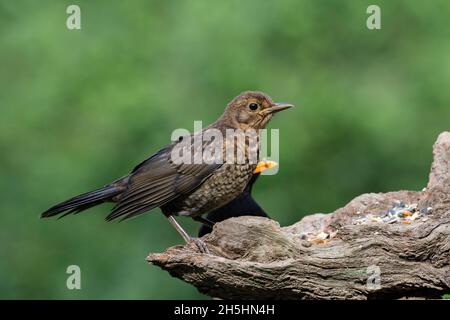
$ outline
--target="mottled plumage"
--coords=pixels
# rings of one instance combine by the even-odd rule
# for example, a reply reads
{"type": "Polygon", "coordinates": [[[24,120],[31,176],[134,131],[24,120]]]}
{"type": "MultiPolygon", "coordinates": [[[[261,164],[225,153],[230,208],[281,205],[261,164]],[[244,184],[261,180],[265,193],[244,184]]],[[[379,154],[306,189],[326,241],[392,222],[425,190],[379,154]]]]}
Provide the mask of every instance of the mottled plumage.
{"type": "MultiPolygon", "coordinates": [[[[233,217],[248,216],[258,216],[270,218],[267,214],[252,197],[252,188],[257,179],[260,174],[255,174],[250,181],[244,191],[232,200],[223,206],[212,211],[207,214],[205,218],[212,223],[216,223],[233,217]]],[[[201,237],[211,232],[212,231],[212,227],[208,225],[204,224],[199,228],[198,237],[201,237]]]]}
{"type": "Polygon", "coordinates": [[[273,103],[270,97],[260,92],[248,92],[243,93],[231,101],[220,118],[201,132],[186,136],[160,150],[134,168],[130,174],[115,181],[97,190],[77,196],[54,206],[43,213],[41,217],[50,217],[60,214],[64,216],[71,213],[75,214],[104,202],[113,202],[117,203],[106,219],[109,221],[117,218],[124,219],[130,218],[159,207],[187,242],[191,239],[172,217],[174,215],[184,215],[196,218],[205,213],[223,206],[242,193],[252,177],[256,163],[250,162],[246,152],[244,163],[227,162],[225,146],[232,143],[238,149],[247,151],[251,148],[258,148],[258,144],[254,145],[245,140],[230,141],[226,140],[222,152],[224,163],[213,163],[209,162],[191,163],[175,161],[172,152],[181,150],[181,154],[190,150],[193,159],[210,147],[214,147],[218,141],[207,141],[191,147],[183,147],[188,142],[194,142],[198,135],[215,130],[225,134],[227,129],[237,129],[244,130],[253,129],[257,132],[266,126],[275,112],[289,108],[291,105],[273,103]]]}

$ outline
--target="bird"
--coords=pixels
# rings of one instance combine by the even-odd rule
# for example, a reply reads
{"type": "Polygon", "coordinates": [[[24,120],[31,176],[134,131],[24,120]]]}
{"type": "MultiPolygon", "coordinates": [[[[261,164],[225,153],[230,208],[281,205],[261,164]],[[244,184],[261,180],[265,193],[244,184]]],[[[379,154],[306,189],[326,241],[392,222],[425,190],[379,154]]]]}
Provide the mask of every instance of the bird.
{"type": "Polygon", "coordinates": [[[106,218],[107,221],[118,219],[123,220],[135,217],[159,207],[168,220],[187,243],[194,242],[202,254],[210,252],[202,240],[190,236],[181,226],[174,216],[187,216],[197,221],[209,224],[201,215],[223,206],[242,193],[251,179],[258,162],[260,142],[259,135],[276,113],[294,107],[288,103],[275,103],[267,94],[257,91],[244,91],[228,103],[222,115],[214,122],[200,131],[181,136],[173,141],[139,164],[128,174],[98,189],[84,193],[52,206],[41,214],[42,218],[57,216],[63,217],[72,214],[76,214],[106,202],[116,203],[106,218]]]}
{"type": "Polygon", "coordinates": [[[248,216],[257,216],[270,218],[267,213],[263,210],[253,198],[251,193],[253,185],[263,171],[270,169],[278,165],[275,161],[263,160],[258,163],[251,179],[242,193],[222,207],[219,208],[207,214],[205,218],[208,222],[200,226],[198,233],[198,237],[200,238],[212,231],[212,227],[215,223],[220,222],[233,217],[248,216]]]}

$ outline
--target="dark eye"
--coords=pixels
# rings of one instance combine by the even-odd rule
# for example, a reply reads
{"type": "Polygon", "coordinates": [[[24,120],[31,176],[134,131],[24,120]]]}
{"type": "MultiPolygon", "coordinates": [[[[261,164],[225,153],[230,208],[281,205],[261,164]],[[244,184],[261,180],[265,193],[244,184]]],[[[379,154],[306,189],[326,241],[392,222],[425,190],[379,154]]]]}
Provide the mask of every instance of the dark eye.
{"type": "Polygon", "coordinates": [[[258,109],[259,105],[256,103],[250,103],[248,107],[249,107],[250,110],[254,111],[258,109]]]}

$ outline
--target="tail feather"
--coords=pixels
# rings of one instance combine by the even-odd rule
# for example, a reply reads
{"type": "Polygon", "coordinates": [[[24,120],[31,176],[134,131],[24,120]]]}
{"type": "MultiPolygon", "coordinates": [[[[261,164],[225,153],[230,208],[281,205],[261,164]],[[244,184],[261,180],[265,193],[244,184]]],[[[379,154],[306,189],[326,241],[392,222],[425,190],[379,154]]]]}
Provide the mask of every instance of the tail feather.
{"type": "Polygon", "coordinates": [[[57,219],[60,219],[68,215],[73,214],[77,214],[85,210],[89,209],[105,202],[104,200],[101,200],[97,201],[83,205],[81,205],[72,209],[71,209],[58,217],[57,219]]]}
{"type": "Polygon", "coordinates": [[[108,200],[122,192],[122,190],[112,185],[108,185],[104,187],[90,192],[79,195],[58,204],[50,208],[41,214],[41,218],[53,217],[59,214],[65,213],[58,218],[61,218],[69,214],[76,214],[80,212],[100,204],[108,200]]]}

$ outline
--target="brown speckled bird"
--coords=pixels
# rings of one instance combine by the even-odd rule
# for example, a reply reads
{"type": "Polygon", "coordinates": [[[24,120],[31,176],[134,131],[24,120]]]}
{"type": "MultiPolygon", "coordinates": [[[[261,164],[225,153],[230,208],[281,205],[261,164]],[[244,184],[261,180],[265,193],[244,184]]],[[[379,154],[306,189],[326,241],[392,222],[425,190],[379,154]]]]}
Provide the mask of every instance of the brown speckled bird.
{"type": "Polygon", "coordinates": [[[222,145],[222,162],[208,161],[202,153],[206,150],[213,150],[219,139],[197,139],[211,132],[221,132],[224,138],[229,129],[234,130],[238,136],[247,130],[252,129],[258,132],[266,126],[275,113],[293,106],[283,103],[274,103],[268,95],[260,92],[246,91],[232,100],[218,120],[200,132],[185,136],[165,147],[135,167],[131,173],[99,189],[75,197],[58,204],[45,211],[40,217],[50,217],[63,213],[61,217],[73,213],[77,213],[105,202],[113,202],[117,203],[105,220],[109,221],[118,218],[127,219],[159,207],[186,242],[194,241],[202,252],[209,252],[201,240],[190,237],[174,218],[175,215],[189,216],[202,223],[209,224],[201,215],[221,207],[242,193],[250,180],[256,167],[257,163],[250,161],[249,155],[252,147],[259,151],[259,142],[253,146],[247,138],[229,140],[225,137],[222,145]],[[237,150],[244,150],[244,162],[229,161],[226,155],[226,149],[233,144],[235,157],[237,150]],[[201,161],[182,161],[174,158],[174,154],[190,155],[189,159],[194,160],[200,154],[201,161]]]}

